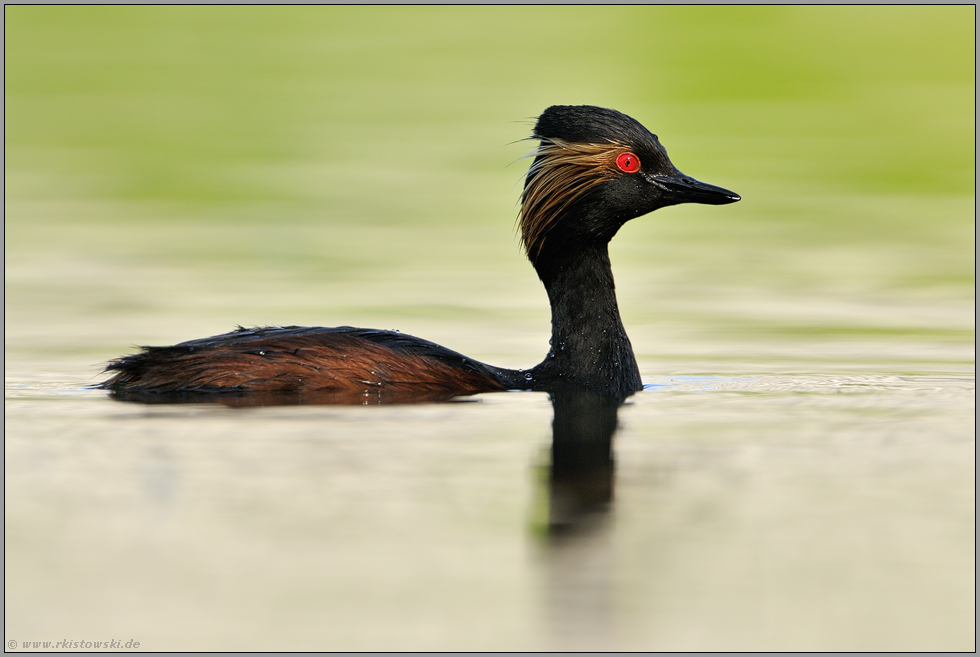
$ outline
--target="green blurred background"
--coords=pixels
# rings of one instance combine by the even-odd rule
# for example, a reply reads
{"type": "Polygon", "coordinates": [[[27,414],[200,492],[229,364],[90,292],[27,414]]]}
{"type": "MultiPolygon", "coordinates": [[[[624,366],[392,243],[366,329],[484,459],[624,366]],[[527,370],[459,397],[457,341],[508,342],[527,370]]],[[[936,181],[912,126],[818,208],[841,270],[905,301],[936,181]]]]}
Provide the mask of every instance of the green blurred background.
{"type": "Polygon", "coordinates": [[[513,227],[532,119],[550,104],[594,104],[626,111],[659,135],[681,171],[742,193],[742,203],[722,208],[682,205],[633,222],[614,240],[612,251],[626,324],[641,355],[664,359],[679,351],[702,352],[722,337],[783,338],[793,351],[801,338],[925,341],[968,346],[973,339],[975,172],[975,7],[60,7],[5,6],[5,345],[8,355],[77,354],[94,363],[136,343],[182,340],[247,324],[363,324],[410,331],[504,365],[529,365],[547,349],[547,299],[519,250],[513,227]]]}

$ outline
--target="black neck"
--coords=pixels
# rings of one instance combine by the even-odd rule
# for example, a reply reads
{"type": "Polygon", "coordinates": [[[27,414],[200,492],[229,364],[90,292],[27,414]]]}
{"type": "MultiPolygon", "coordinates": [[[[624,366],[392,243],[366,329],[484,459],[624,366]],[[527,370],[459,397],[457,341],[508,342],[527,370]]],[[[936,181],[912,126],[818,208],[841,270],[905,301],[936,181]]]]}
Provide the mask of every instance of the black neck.
{"type": "Polygon", "coordinates": [[[548,293],[552,311],[552,335],[549,355],[532,371],[537,389],[587,391],[610,395],[623,399],[642,388],[638,367],[619,313],[606,242],[600,242],[564,252],[572,253],[571,257],[543,254],[533,263],[548,293]]]}

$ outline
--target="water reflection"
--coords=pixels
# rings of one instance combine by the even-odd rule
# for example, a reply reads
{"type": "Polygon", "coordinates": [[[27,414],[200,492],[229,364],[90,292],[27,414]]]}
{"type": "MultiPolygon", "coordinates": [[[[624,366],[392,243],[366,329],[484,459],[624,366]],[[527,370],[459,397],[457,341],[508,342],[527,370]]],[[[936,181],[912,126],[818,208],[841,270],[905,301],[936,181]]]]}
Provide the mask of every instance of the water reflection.
{"type": "MultiPolygon", "coordinates": [[[[614,478],[614,461],[612,455],[612,439],[617,427],[617,415],[622,399],[590,392],[570,391],[558,391],[550,393],[554,412],[552,445],[547,473],[548,489],[546,532],[553,537],[571,533],[585,524],[593,523],[607,511],[613,498],[614,478]]],[[[300,394],[280,393],[255,393],[143,392],[111,391],[108,396],[115,401],[146,404],[218,404],[234,408],[303,405],[369,405],[447,403],[464,403],[473,399],[432,392],[394,392],[381,390],[357,393],[330,391],[300,394]]]]}
{"type": "Polygon", "coordinates": [[[611,443],[618,426],[618,410],[622,400],[592,393],[564,391],[551,394],[554,413],[550,469],[548,476],[548,507],[546,541],[544,546],[545,568],[545,608],[555,650],[585,650],[608,649],[614,644],[613,554],[609,515],[614,495],[614,463],[611,443]]]}
{"type": "MultiPolygon", "coordinates": [[[[550,463],[548,469],[547,534],[557,536],[572,532],[588,520],[594,520],[606,512],[613,498],[614,462],[612,455],[612,438],[616,430],[618,409],[623,400],[590,392],[570,391],[557,391],[550,394],[554,412],[550,463]]],[[[148,404],[218,404],[235,408],[302,405],[368,405],[446,403],[460,403],[474,400],[442,393],[424,392],[393,392],[381,390],[357,393],[330,391],[300,394],[280,393],[257,393],[141,392],[113,391],[108,394],[115,401],[148,404]]]]}
{"type": "Polygon", "coordinates": [[[464,397],[458,397],[450,393],[431,391],[384,390],[380,389],[360,392],[330,390],[304,393],[276,392],[227,392],[221,393],[186,391],[163,392],[113,391],[109,393],[110,398],[117,401],[147,404],[218,404],[234,408],[277,406],[321,405],[368,405],[442,403],[454,403],[472,401],[464,397]]]}
{"type": "Polygon", "coordinates": [[[548,529],[550,534],[557,535],[571,532],[585,520],[606,513],[613,498],[614,464],[611,448],[613,435],[616,431],[619,400],[589,392],[561,392],[552,394],[554,414],[549,481],[548,529]]]}

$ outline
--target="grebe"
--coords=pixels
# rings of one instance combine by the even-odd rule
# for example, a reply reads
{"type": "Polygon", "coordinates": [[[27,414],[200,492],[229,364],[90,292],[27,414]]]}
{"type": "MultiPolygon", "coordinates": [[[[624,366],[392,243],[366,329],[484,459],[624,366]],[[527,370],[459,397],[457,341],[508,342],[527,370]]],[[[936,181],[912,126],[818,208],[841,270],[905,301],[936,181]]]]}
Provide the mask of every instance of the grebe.
{"type": "Polygon", "coordinates": [[[589,106],[551,106],[538,117],[531,138],[540,142],[525,179],[518,222],[524,250],[548,293],[552,312],[551,349],[543,361],[529,370],[511,370],[487,365],[428,341],[391,331],[347,327],[269,327],[246,329],[166,347],[143,347],[141,352],[114,360],[105,368],[113,377],[98,385],[123,399],[150,399],[155,396],[220,394],[329,396],[374,395],[388,399],[441,398],[512,389],[598,393],[622,400],[643,388],[637,363],[619,314],[607,243],[627,221],[660,208],[681,203],[726,204],[741,200],[736,193],[692,179],[674,168],[658,138],[634,119],[615,110],[589,106]]]}

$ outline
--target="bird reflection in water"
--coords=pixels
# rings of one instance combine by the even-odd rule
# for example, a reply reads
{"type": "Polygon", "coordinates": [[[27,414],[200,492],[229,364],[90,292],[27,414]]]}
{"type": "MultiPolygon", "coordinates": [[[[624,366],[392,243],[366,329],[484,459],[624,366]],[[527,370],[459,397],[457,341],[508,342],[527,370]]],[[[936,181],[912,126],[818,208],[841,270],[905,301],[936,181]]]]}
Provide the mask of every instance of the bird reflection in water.
{"type": "Polygon", "coordinates": [[[615,466],[612,448],[613,437],[618,427],[618,411],[623,399],[589,392],[561,391],[551,393],[554,414],[550,463],[546,468],[547,489],[538,493],[547,498],[547,512],[537,519],[544,565],[544,611],[551,638],[551,650],[613,650],[615,643],[612,585],[614,568],[610,513],[614,497],[615,466]]]}
{"type": "Polygon", "coordinates": [[[616,398],[589,392],[562,391],[551,394],[554,412],[549,481],[549,494],[547,530],[550,535],[559,536],[573,531],[588,517],[604,514],[613,498],[614,463],[612,456],[612,439],[617,427],[617,415],[620,401],[616,398]]]}
{"type": "Polygon", "coordinates": [[[441,391],[392,390],[379,388],[365,391],[327,390],[300,393],[271,391],[267,392],[210,392],[188,391],[156,392],[132,391],[112,391],[109,396],[117,401],[151,404],[217,404],[233,408],[277,406],[336,405],[386,405],[464,402],[469,400],[441,391]]]}
{"type": "MultiPolygon", "coordinates": [[[[554,411],[553,435],[548,473],[548,516],[545,524],[547,533],[556,536],[573,531],[586,518],[604,513],[612,500],[614,467],[612,455],[612,438],[616,430],[618,409],[622,402],[621,398],[585,391],[563,390],[550,393],[554,411]]],[[[116,401],[149,404],[216,404],[234,408],[311,405],[393,405],[466,402],[471,400],[443,393],[377,390],[366,393],[338,391],[299,394],[281,393],[254,393],[242,394],[193,392],[147,393],[136,391],[114,391],[110,397],[116,401]]]]}

